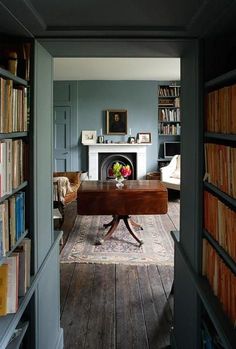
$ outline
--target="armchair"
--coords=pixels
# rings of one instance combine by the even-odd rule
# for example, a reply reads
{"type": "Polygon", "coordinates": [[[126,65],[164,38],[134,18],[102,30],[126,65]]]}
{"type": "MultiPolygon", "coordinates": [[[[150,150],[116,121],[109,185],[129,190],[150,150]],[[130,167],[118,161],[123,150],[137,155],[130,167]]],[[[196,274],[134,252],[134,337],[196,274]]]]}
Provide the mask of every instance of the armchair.
{"type": "Polygon", "coordinates": [[[81,181],[80,176],[81,176],[81,172],[54,172],[53,175],[54,195],[54,201],[56,201],[55,196],[57,196],[57,201],[60,201],[63,205],[63,206],[77,199],[77,191],[80,185],[81,181]]]}
{"type": "Polygon", "coordinates": [[[181,155],[174,155],[170,162],[167,166],[165,166],[160,169],[161,177],[160,177],[162,182],[166,185],[167,188],[177,190],[179,191],[180,189],[180,181],[181,175],[180,171],[181,165],[181,155]]]}

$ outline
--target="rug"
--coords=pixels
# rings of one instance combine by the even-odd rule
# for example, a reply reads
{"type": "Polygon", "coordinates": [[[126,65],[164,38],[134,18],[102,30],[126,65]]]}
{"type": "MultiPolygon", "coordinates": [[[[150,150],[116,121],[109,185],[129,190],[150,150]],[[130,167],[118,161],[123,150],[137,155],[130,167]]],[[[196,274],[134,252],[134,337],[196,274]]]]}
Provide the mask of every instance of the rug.
{"type": "Polygon", "coordinates": [[[111,216],[77,216],[75,223],[67,242],[61,253],[61,263],[70,263],[74,262],[87,263],[132,264],[136,265],[141,264],[155,264],[174,265],[173,256],[173,241],[170,235],[170,230],[176,229],[167,215],[140,215],[138,216],[132,216],[133,220],[141,225],[144,230],[135,230],[138,237],[144,241],[144,244],[139,247],[138,243],[134,239],[127,230],[123,221],[120,221],[118,227],[110,239],[106,240],[103,245],[96,245],[95,242],[105,234],[109,228],[104,229],[102,225],[111,221],[111,216]]]}

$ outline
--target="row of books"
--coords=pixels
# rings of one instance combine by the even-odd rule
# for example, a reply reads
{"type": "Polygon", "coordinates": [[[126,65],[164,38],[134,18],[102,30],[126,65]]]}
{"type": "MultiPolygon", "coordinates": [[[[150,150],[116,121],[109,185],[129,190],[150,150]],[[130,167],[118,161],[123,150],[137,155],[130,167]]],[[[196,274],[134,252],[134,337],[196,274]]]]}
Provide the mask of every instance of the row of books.
{"type": "Polygon", "coordinates": [[[14,313],[17,311],[19,304],[19,297],[23,297],[26,293],[27,289],[30,285],[30,267],[31,245],[31,240],[28,238],[24,238],[11,255],[5,259],[3,264],[0,267],[0,316],[6,315],[10,313],[14,313]]]}
{"type": "Polygon", "coordinates": [[[181,131],[181,127],[179,124],[173,125],[175,124],[166,124],[168,125],[163,124],[159,124],[159,134],[174,135],[180,135],[181,131]]]}
{"type": "Polygon", "coordinates": [[[208,192],[209,191],[204,191],[204,228],[224,249],[232,258],[236,263],[236,212],[231,209],[227,206],[215,196],[208,192]]]}
{"type": "Polygon", "coordinates": [[[163,109],[159,109],[159,121],[180,121],[180,109],[175,109],[161,108],[163,109]]]}
{"type": "Polygon", "coordinates": [[[220,144],[206,143],[204,144],[205,158],[205,175],[204,179],[211,183],[217,187],[222,191],[226,193],[236,199],[236,148],[231,147],[220,144]]]}
{"type": "Polygon", "coordinates": [[[206,97],[206,130],[209,132],[236,134],[236,116],[235,118],[236,110],[236,84],[224,87],[214,91],[208,93],[206,97]]]}
{"type": "Polygon", "coordinates": [[[7,80],[3,78],[0,78],[0,132],[3,133],[27,131],[28,127],[28,103],[27,88],[23,86],[19,86],[15,87],[12,80],[7,80]]]}
{"type": "Polygon", "coordinates": [[[180,92],[180,86],[161,86],[159,89],[159,97],[166,96],[179,96],[180,92]]]}
{"type": "Polygon", "coordinates": [[[159,97],[159,101],[158,104],[160,108],[161,106],[168,107],[173,107],[180,108],[180,98],[178,97],[174,98],[170,98],[166,97],[168,98],[159,97]]]}
{"type": "Polygon", "coordinates": [[[0,205],[0,258],[6,255],[8,251],[9,251],[14,247],[16,243],[25,231],[25,193],[22,191],[12,196],[7,200],[3,201],[0,205]]]}
{"type": "Polygon", "coordinates": [[[0,197],[11,193],[13,189],[17,188],[24,180],[24,144],[22,139],[6,139],[0,141],[0,197]]]}
{"type": "Polygon", "coordinates": [[[203,276],[206,276],[215,296],[217,296],[221,303],[224,311],[228,316],[234,327],[236,324],[236,277],[233,272],[229,269],[220,257],[215,250],[206,239],[203,239],[202,270],[203,276]]]}

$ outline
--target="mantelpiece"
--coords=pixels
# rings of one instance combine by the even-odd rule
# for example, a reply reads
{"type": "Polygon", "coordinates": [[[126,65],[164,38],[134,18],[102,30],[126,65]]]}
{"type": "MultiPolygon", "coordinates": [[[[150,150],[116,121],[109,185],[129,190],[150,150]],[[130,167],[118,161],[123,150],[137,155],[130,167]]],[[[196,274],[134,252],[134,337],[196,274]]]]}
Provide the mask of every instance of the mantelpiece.
{"type": "Polygon", "coordinates": [[[149,143],[136,144],[122,143],[98,143],[94,144],[88,145],[88,162],[89,180],[99,180],[99,153],[136,153],[136,167],[137,179],[144,179],[146,175],[146,152],[147,146],[152,145],[149,143]]]}

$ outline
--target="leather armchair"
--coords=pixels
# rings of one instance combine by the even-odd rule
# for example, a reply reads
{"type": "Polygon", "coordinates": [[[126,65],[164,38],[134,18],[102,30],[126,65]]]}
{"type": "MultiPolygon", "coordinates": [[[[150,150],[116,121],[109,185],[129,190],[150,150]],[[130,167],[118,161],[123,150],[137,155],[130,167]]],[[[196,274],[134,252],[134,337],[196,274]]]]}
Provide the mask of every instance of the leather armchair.
{"type": "Polygon", "coordinates": [[[180,181],[181,175],[180,171],[181,165],[181,155],[174,155],[170,162],[167,166],[165,166],[160,169],[161,177],[160,176],[161,181],[165,184],[167,188],[177,190],[179,191],[180,189],[180,181]]]}
{"type": "Polygon", "coordinates": [[[77,191],[81,183],[81,178],[80,180],[81,174],[82,173],[78,171],[76,172],[54,172],[53,175],[54,179],[56,177],[64,177],[68,178],[69,182],[69,190],[66,190],[66,192],[63,198],[63,205],[65,205],[77,199],[77,191]]]}

